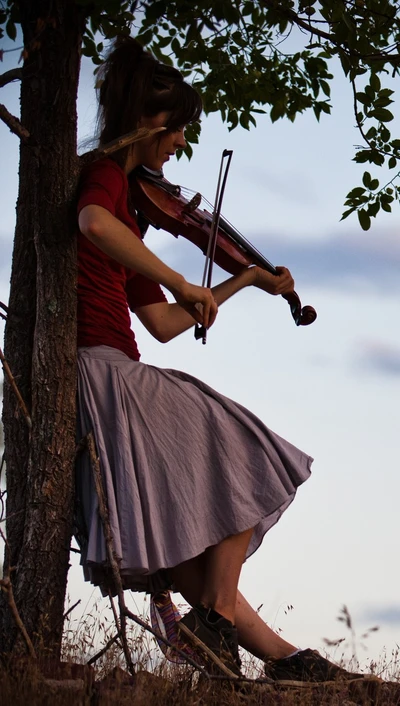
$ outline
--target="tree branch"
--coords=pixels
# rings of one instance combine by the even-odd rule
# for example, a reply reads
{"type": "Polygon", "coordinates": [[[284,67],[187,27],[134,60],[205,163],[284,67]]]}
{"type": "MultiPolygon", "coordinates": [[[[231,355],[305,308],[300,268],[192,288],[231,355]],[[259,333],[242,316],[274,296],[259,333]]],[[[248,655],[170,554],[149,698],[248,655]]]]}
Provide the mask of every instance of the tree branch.
{"type": "Polygon", "coordinates": [[[349,55],[357,58],[374,62],[387,62],[395,64],[400,64],[400,54],[395,54],[391,55],[386,52],[375,54],[363,54],[343,45],[331,34],[326,32],[311,24],[310,20],[303,20],[295,11],[288,9],[284,9],[274,0],[261,0],[261,4],[274,11],[278,12],[292,23],[305,30],[310,34],[326,40],[334,46],[349,55]]]}
{"type": "Polygon", "coordinates": [[[16,68],[14,68],[0,75],[0,88],[6,85],[11,82],[22,79],[22,69],[16,68]]]}
{"type": "Polygon", "coordinates": [[[9,127],[10,131],[18,136],[22,141],[26,141],[30,138],[30,134],[28,130],[22,125],[19,119],[11,114],[6,108],[3,104],[0,104],[0,119],[9,127]]]}

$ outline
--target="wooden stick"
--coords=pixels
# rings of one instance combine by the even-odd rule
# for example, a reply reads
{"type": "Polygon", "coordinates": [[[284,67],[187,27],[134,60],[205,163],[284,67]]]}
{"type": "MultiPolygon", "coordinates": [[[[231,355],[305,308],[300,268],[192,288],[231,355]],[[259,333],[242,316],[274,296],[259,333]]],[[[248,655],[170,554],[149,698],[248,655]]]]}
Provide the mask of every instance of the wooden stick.
{"type": "Polygon", "coordinates": [[[27,424],[30,430],[32,427],[32,421],[25,403],[18,388],[14,377],[0,347],[0,360],[3,366],[4,371],[9,383],[11,386],[17,398],[20,407],[24,415],[27,424]]]}
{"type": "Polygon", "coordinates": [[[117,591],[120,615],[119,624],[117,622],[117,630],[120,634],[125,658],[129,672],[133,675],[135,674],[134,667],[127,642],[126,631],[126,608],[121,577],[116,554],[114,548],[112,534],[104,490],[101,476],[101,472],[99,460],[96,449],[93,433],[89,432],[87,436],[87,443],[94,479],[96,491],[99,503],[99,513],[102,521],[108,557],[117,591]]]}
{"type": "Polygon", "coordinates": [[[121,637],[121,633],[119,632],[109,639],[105,646],[88,661],[87,664],[90,665],[97,661],[101,656],[106,653],[109,648],[121,637]]]}
{"type": "Polygon", "coordinates": [[[127,146],[136,142],[150,137],[167,129],[164,127],[159,127],[151,129],[143,127],[121,136],[101,147],[85,153],[79,157],[80,163],[87,164],[100,158],[105,157],[127,146]]]}
{"type": "MultiPolygon", "coordinates": [[[[7,601],[17,626],[21,633],[25,641],[30,657],[36,660],[36,654],[32,642],[23,623],[14,599],[12,583],[10,576],[12,570],[10,566],[9,559],[7,565],[4,569],[3,574],[3,579],[0,579],[0,588],[3,590],[7,597],[7,601]]],[[[0,535],[8,549],[8,542],[0,527],[0,535]]],[[[8,555],[9,557],[9,550],[8,555]]]]}

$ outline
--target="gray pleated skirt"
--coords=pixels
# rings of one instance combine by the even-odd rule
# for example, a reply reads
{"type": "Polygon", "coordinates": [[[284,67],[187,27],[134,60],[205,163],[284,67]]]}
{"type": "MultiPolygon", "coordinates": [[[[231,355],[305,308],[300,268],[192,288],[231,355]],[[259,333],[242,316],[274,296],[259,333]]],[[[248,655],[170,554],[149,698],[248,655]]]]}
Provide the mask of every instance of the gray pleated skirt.
{"type": "MultiPolygon", "coordinates": [[[[247,409],[218,393],[199,380],[183,372],[159,368],[134,361],[118,350],[105,346],[80,348],[78,356],[79,438],[92,430],[96,441],[107,499],[114,545],[125,587],[140,591],[155,592],[171,585],[168,569],[194,557],[229,536],[254,527],[247,557],[258,548],[265,534],[278,520],[295,496],[296,490],[309,476],[312,459],[270,430],[247,409]]],[[[77,466],[77,534],[82,550],[82,560],[86,579],[106,590],[111,583],[106,548],[89,458],[84,452],[77,466]]]]}

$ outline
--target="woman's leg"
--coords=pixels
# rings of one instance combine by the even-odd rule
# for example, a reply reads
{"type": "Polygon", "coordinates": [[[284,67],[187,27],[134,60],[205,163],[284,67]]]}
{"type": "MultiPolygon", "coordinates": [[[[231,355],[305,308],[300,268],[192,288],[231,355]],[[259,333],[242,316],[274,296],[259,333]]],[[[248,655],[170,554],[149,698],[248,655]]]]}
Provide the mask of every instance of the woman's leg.
{"type": "Polygon", "coordinates": [[[235,620],[238,633],[239,643],[241,646],[259,659],[274,658],[278,659],[287,656],[292,653],[298,648],[286,641],[270,628],[250,605],[238,590],[237,595],[235,620]]]}
{"type": "Polygon", "coordinates": [[[221,605],[225,602],[220,598],[231,594],[233,583],[228,575],[227,587],[219,587],[219,577],[223,575],[224,570],[229,564],[230,560],[226,561],[225,551],[232,548],[232,543],[222,547],[225,541],[220,544],[209,548],[201,555],[179,565],[172,570],[172,578],[176,587],[190,605],[194,606],[199,603],[212,608],[229,619],[236,625],[238,632],[239,644],[258,658],[280,658],[288,655],[295,651],[296,647],[279,636],[263,621],[237,589],[237,581],[235,585],[234,604],[234,615],[230,617],[217,608],[217,604],[221,605]],[[219,574],[219,563],[221,559],[222,571],[219,574]],[[210,584],[210,576],[213,580],[210,584]]]}
{"type": "Polygon", "coordinates": [[[228,537],[218,544],[210,547],[200,556],[179,565],[170,572],[175,585],[186,599],[186,594],[191,596],[191,600],[187,599],[193,605],[200,603],[206,607],[211,608],[234,624],[235,620],[237,589],[240,573],[253,530],[249,529],[239,534],[228,537]]]}

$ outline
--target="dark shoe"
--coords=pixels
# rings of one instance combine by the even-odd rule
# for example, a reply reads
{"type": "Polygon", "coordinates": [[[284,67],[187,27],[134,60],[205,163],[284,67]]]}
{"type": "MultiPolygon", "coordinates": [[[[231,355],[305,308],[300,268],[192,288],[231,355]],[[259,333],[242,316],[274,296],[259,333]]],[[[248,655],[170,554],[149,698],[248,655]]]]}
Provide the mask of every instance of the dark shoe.
{"type": "Polygon", "coordinates": [[[219,671],[230,677],[241,678],[237,631],[231,622],[216,612],[201,605],[197,605],[186,614],[177,624],[177,628],[196,650],[197,653],[206,658],[207,666],[215,665],[219,671]]]}
{"type": "Polygon", "coordinates": [[[365,679],[368,675],[350,672],[334,664],[319,654],[316,650],[305,649],[290,657],[274,660],[272,659],[265,661],[265,672],[266,676],[273,680],[281,683],[290,682],[322,682],[342,680],[365,679]]]}

